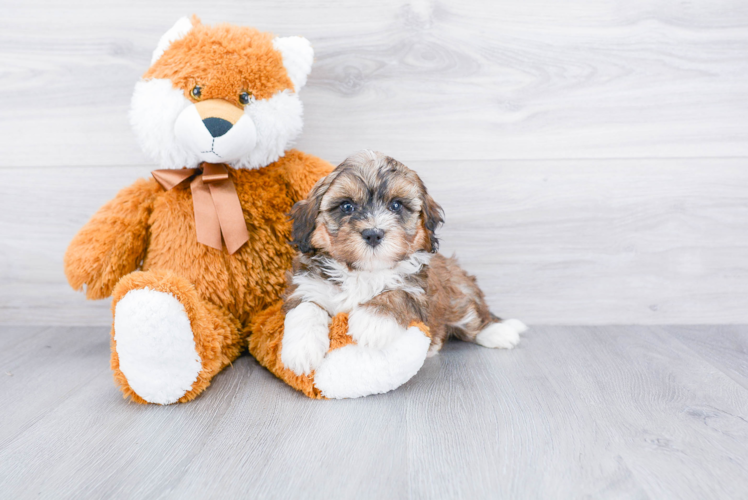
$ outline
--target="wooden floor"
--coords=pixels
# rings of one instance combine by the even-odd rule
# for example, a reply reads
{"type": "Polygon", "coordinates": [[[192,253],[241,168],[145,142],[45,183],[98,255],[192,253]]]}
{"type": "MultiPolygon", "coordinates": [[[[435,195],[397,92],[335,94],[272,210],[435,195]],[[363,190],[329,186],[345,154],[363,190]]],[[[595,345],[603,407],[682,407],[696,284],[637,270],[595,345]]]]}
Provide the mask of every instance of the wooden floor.
{"type": "Polygon", "coordinates": [[[531,329],[515,351],[490,350],[454,341],[437,357],[429,360],[413,380],[394,393],[357,400],[313,401],[293,392],[246,355],[217,377],[206,393],[193,403],[163,407],[128,404],[114,387],[108,365],[108,331],[100,327],[0,327],[0,498],[528,498],[744,498],[748,492],[748,327],[569,327],[542,326],[531,329]]]}

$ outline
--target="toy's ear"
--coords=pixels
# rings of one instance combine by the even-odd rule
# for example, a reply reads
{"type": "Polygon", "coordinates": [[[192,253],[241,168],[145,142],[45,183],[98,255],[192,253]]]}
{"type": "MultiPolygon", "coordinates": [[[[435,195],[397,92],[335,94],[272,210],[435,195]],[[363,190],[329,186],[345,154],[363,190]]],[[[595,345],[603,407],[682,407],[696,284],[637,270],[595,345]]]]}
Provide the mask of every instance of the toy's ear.
{"type": "Polygon", "coordinates": [[[313,63],[314,52],[310,43],[307,39],[299,36],[292,36],[290,37],[278,37],[273,40],[273,47],[282,54],[284,66],[294,86],[294,90],[297,92],[305,85],[313,63]]]}
{"type": "Polygon", "coordinates": [[[192,20],[187,17],[180,18],[160,39],[157,46],[152,55],[151,66],[155,63],[169,47],[174,42],[182,38],[193,28],[193,24],[199,24],[200,20],[195,16],[193,15],[192,20]]]}

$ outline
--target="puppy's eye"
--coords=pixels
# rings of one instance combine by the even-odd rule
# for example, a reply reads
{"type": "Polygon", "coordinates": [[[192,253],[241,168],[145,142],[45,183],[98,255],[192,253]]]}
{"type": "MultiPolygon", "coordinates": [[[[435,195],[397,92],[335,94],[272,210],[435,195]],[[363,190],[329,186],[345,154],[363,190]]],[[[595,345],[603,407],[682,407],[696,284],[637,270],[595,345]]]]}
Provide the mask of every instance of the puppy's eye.
{"type": "Polygon", "coordinates": [[[353,212],[355,208],[353,204],[349,201],[345,201],[340,204],[340,210],[344,213],[351,213],[353,212]]]}
{"type": "Polygon", "coordinates": [[[242,105],[246,105],[253,101],[254,99],[252,93],[244,91],[244,92],[240,93],[239,96],[239,101],[242,105]]]}
{"type": "Polygon", "coordinates": [[[391,202],[389,206],[389,209],[394,212],[399,212],[402,208],[402,204],[400,201],[394,200],[396,201],[391,202]]]}
{"type": "Polygon", "coordinates": [[[190,93],[192,97],[196,99],[200,99],[202,95],[202,90],[200,86],[196,85],[191,91],[190,93]]]}

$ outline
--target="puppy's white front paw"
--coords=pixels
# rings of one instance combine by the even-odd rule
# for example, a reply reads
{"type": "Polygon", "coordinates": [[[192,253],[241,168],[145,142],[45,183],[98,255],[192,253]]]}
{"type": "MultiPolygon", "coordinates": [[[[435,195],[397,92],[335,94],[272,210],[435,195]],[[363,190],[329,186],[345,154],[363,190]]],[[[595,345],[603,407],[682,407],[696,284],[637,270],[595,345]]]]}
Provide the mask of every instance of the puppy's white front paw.
{"type": "Polygon", "coordinates": [[[331,320],[328,313],[313,303],[305,302],[288,312],[285,318],[281,354],[281,360],[284,366],[298,375],[308,375],[320,365],[329,348],[329,325],[331,320]]]}
{"type": "Polygon", "coordinates": [[[348,334],[360,345],[377,349],[381,348],[390,343],[405,331],[405,328],[401,327],[394,318],[376,313],[365,307],[355,308],[349,315],[348,322],[348,334]]]}
{"type": "Polygon", "coordinates": [[[520,333],[526,331],[527,327],[521,321],[514,319],[510,319],[502,322],[492,323],[482,330],[475,338],[475,342],[485,347],[494,348],[503,348],[510,349],[516,346],[520,340],[520,333]]]}

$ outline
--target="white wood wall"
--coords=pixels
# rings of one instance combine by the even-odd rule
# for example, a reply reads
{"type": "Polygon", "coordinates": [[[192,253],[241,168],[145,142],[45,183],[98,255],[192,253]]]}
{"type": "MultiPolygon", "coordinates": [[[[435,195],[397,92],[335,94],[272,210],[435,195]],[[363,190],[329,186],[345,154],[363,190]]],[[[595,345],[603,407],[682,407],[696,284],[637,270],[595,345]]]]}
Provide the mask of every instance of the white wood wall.
{"type": "Polygon", "coordinates": [[[317,63],[302,96],[306,109],[305,131],[297,147],[335,163],[359,148],[379,149],[417,169],[448,213],[441,248],[458,254],[465,267],[477,274],[496,312],[539,324],[670,323],[748,323],[748,3],[741,0],[592,0],[308,1],[235,0],[212,2],[74,0],[59,2],[25,0],[2,6],[0,21],[0,324],[108,324],[108,301],[92,303],[68,289],[62,270],[62,254],[77,229],[118,190],[155,167],[139,150],[126,120],[131,89],[146,67],[159,36],[184,14],[198,13],[206,23],[225,22],[251,25],[283,35],[303,34],[313,42],[317,63]]]}

